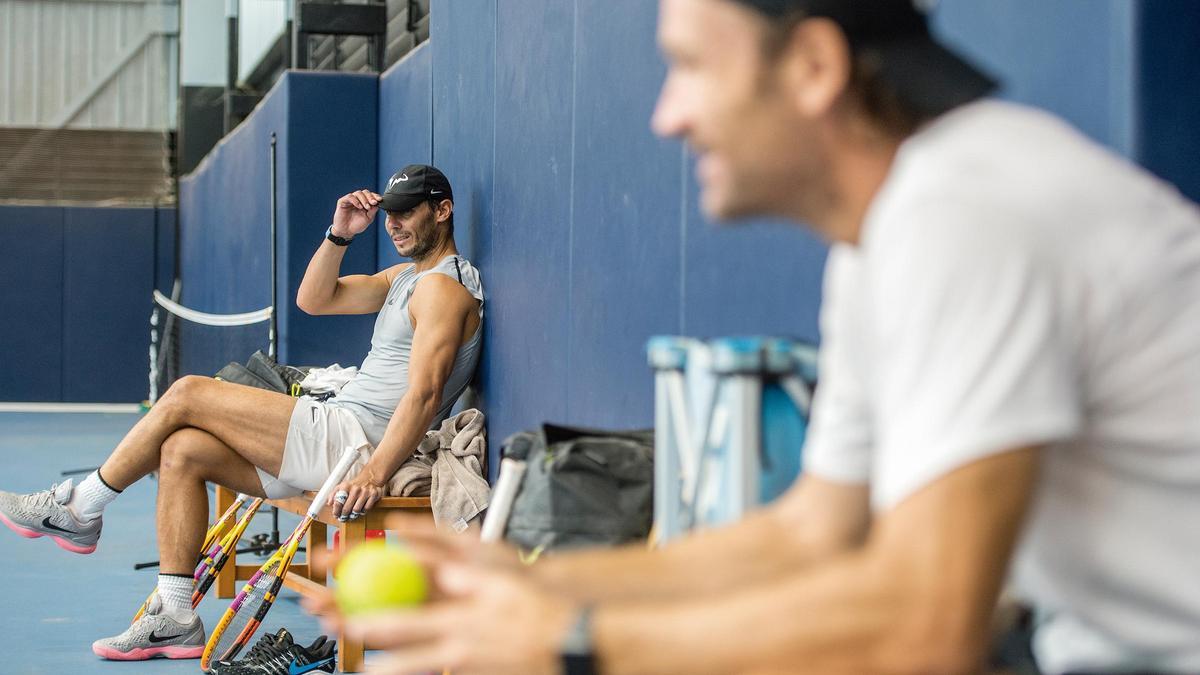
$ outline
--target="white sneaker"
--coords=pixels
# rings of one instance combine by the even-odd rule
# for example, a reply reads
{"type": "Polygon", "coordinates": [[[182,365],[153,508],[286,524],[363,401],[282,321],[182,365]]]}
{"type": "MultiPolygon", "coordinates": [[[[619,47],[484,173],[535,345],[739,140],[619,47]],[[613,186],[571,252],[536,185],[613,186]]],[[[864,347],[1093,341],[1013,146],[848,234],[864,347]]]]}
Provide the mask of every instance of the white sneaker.
{"type": "Polygon", "coordinates": [[[27,538],[49,537],[62,548],[75,553],[89,554],[95,551],[102,527],[102,516],[86,522],[78,521],[66,505],[74,489],[73,481],[67,480],[44,491],[23,495],[0,491],[0,521],[16,533],[27,538]]]}
{"type": "Polygon", "coordinates": [[[204,627],[198,615],[185,625],[162,613],[162,602],[155,595],[144,614],[120,635],[95,641],[92,646],[93,652],[104,659],[130,661],[163,657],[171,659],[197,659],[201,657],[206,643],[204,627]]]}

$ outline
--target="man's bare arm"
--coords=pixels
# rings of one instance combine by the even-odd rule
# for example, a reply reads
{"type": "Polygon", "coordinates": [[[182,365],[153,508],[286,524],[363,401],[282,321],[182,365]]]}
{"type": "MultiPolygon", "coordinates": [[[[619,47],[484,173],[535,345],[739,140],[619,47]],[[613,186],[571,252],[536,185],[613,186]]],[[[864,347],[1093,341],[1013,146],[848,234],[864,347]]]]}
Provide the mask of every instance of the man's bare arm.
{"type": "Polygon", "coordinates": [[[532,569],[537,580],[553,590],[587,602],[611,600],[692,597],[725,591],[735,585],[774,578],[860,545],[870,523],[866,486],[836,483],[805,475],[780,499],[734,525],[689,535],[658,550],[649,550],[643,545],[559,555],[540,561],[532,569]]]}
{"type": "Polygon", "coordinates": [[[647,603],[600,606],[595,615],[595,641],[603,672],[614,674],[675,672],[702,673],[755,672],[790,672],[801,666],[807,672],[882,672],[961,673],[977,671],[986,652],[989,620],[1032,493],[1037,471],[1037,450],[1025,448],[982,459],[950,473],[904,501],[877,521],[865,546],[783,578],[719,597],[672,603],[647,603]]]}
{"type": "MultiPolygon", "coordinates": [[[[392,281],[403,265],[397,265],[372,275],[351,275],[339,277],[340,268],[347,247],[336,245],[325,239],[310,261],[297,292],[297,307],[309,314],[363,314],[377,312],[382,308],[392,281]]],[[[335,235],[351,238],[367,229],[378,211],[379,195],[365,189],[347,194],[339,199],[334,213],[332,229],[335,235]]]]}
{"type": "Polygon", "coordinates": [[[418,281],[409,305],[414,330],[408,375],[408,386],[389,422],[383,438],[360,475],[339,485],[338,490],[347,490],[348,498],[344,507],[334,506],[335,516],[343,509],[363,513],[383,495],[383,487],[404,461],[413,453],[424,436],[441,404],[441,394],[452,369],[466,330],[478,310],[478,302],[456,281],[442,274],[431,274],[418,281]]]}

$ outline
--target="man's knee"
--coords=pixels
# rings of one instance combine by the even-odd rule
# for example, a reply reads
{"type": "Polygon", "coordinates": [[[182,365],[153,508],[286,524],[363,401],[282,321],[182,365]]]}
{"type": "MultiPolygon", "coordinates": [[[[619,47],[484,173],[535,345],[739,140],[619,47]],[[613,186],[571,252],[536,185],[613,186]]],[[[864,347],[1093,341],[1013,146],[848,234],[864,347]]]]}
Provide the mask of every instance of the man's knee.
{"type": "Polygon", "coordinates": [[[207,377],[192,375],[187,375],[174,382],[167,390],[154,406],[162,414],[167,415],[181,424],[186,423],[189,412],[193,410],[196,399],[206,387],[210,386],[216,381],[207,377]]]}
{"type": "Polygon", "coordinates": [[[172,474],[202,474],[207,462],[205,447],[209,445],[207,434],[199,430],[190,428],[177,431],[168,436],[161,447],[160,472],[172,474]]]}

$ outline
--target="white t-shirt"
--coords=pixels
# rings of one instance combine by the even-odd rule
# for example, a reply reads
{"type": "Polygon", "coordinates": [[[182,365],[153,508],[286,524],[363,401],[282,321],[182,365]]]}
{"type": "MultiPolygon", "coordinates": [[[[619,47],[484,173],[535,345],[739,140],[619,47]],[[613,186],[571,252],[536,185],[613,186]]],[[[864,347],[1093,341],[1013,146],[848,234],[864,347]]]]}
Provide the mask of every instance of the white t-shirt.
{"type": "Polygon", "coordinates": [[[1168,185],[1112,154],[1046,113],[997,101],[981,101],[946,114],[903,143],[886,183],[868,210],[858,247],[835,246],[828,262],[822,318],[821,374],[805,456],[806,471],[835,481],[869,483],[873,510],[885,511],[948,472],[990,455],[1023,446],[1046,444],[1033,506],[1013,563],[1012,587],[1039,610],[1035,652],[1044,671],[1138,667],[1200,673],[1200,211],[1168,185]]]}

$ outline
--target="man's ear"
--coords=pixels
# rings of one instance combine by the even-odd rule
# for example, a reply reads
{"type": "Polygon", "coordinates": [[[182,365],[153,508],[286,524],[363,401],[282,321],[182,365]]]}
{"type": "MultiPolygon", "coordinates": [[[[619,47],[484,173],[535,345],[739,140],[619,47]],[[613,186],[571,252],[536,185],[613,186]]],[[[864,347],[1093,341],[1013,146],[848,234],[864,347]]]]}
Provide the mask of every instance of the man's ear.
{"type": "Polygon", "coordinates": [[[443,200],[439,202],[435,211],[435,217],[438,222],[447,221],[453,212],[454,208],[453,202],[449,200],[443,200]]]}
{"type": "Polygon", "coordinates": [[[814,118],[823,116],[831,110],[850,84],[852,65],[852,56],[847,38],[841,27],[831,20],[824,18],[813,18],[801,22],[793,30],[779,57],[782,82],[788,89],[798,112],[807,117],[814,118]]]}

